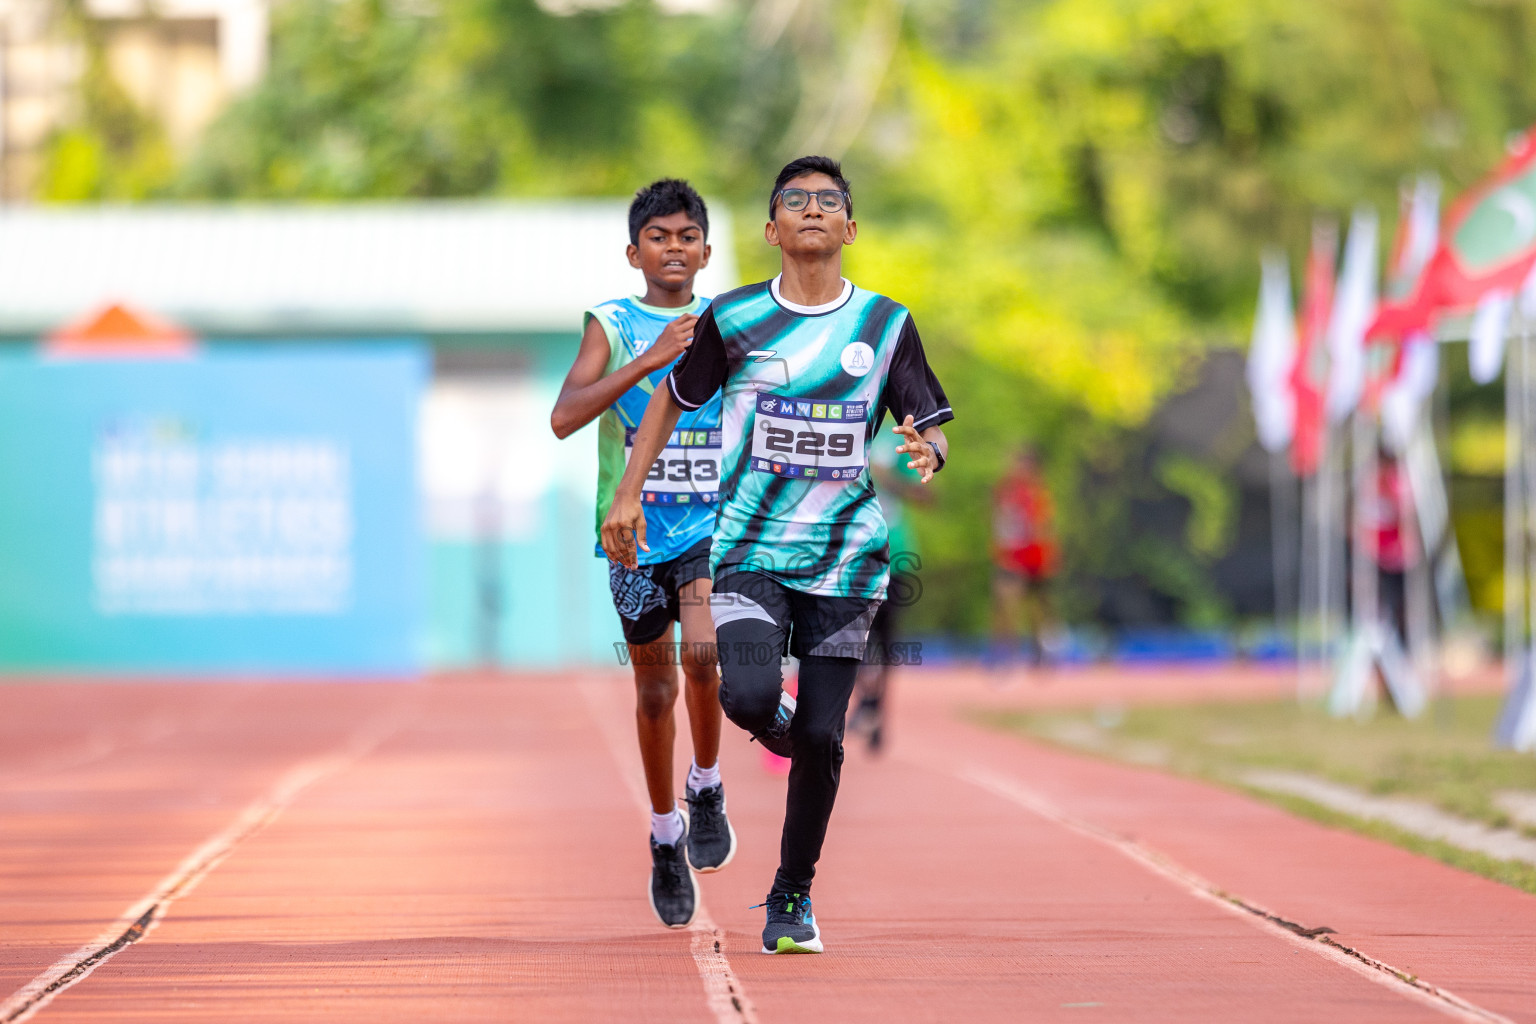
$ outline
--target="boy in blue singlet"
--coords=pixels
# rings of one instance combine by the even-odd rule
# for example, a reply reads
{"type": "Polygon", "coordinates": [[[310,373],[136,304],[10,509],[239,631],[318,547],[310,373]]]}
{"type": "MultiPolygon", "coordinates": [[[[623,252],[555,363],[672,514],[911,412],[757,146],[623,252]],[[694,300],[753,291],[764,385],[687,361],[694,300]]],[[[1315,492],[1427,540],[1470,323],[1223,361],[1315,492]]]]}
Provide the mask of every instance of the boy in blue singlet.
{"type": "Polygon", "coordinates": [[[868,470],[871,446],[888,443],[925,484],[946,464],[950,446],[941,426],[954,417],[907,308],[841,277],[843,248],[857,238],[850,185],[835,160],[815,156],[796,159],[780,171],[771,194],[764,239],[781,250],[780,276],[717,296],[696,323],[694,341],[650,401],[634,440],[635,460],[622,477],[601,530],[603,547],[617,563],[634,566],[650,545],[642,492],[644,467],[663,449],[679,417],[722,401],[722,477],[710,560],[713,579],[711,602],[723,681],[718,692],[726,715],[771,750],[791,757],[779,867],[765,902],[764,953],[822,952],[823,940],[808,897],[838,789],[846,710],[875,613],[887,594],[890,571],[888,528],[868,470]],[[784,694],[780,656],[786,649],[800,659],[798,698],[784,694]],[[897,426],[877,435],[887,412],[897,426]]]}
{"type": "MultiPolygon", "coordinates": [[[[718,761],[721,718],[709,596],[711,591],[708,557],[715,519],[721,444],[721,398],[717,394],[680,419],[664,445],[650,460],[639,497],[652,542],[649,550],[631,567],[610,562],[610,585],[635,674],[639,741],[652,810],[650,903],[658,918],[669,927],[685,927],[694,919],[699,889],[690,871],[711,872],[724,867],[734,855],[736,837],[727,817],[718,761]],[[684,792],[691,814],[686,818],[677,807],[672,786],[678,661],[682,665],[694,756],[684,792]],[[672,643],[672,622],[680,622],[682,644],[672,643]]],[[[707,210],[700,196],[683,181],[664,178],[639,191],[630,207],[628,260],[645,277],[646,294],[602,303],[586,311],[582,342],[550,419],[555,434],[562,439],[595,419],[599,421],[599,477],[596,519],[600,528],[633,450],[632,438],[652,394],[692,339],[694,326],[708,301],[693,294],[694,277],[709,259],[707,210]]]]}

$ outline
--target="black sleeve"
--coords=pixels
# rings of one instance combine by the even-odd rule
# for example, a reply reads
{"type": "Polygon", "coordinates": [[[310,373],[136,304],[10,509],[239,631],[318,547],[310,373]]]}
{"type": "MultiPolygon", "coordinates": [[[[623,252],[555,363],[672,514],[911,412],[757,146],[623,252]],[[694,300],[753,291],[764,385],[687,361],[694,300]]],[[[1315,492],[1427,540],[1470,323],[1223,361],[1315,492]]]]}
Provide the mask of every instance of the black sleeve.
{"type": "Polygon", "coordinates": [[[909,313],[897,340],[881,400],[881,415],[874,420],[878,426],[886,409],[890,411],[896,423],[901,423],[909,413],[914,419],[914,428],[920,432],[928,427],[942,424],[954,418],[949,402],[939,382],[928,365],[921,341],[912,319],[909,313]]]}
{"type": "Polygon", "coordinates": [[[724,342],[714,318],[712,308],[707,308],[696,324],[693,340],[666,378],[673,400],[685,411],[696,410],[709,401],[725,384],[728,373],[728,364],[724,342]]]}

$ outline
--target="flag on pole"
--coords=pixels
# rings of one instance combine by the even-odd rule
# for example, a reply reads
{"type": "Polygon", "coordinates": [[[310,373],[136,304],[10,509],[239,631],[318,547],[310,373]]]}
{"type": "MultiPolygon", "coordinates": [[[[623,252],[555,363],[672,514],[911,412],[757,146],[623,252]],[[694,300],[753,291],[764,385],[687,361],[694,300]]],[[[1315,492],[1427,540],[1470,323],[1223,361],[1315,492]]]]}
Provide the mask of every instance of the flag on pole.
{"type": "Polygon", "coordinates": [[[1486,384],[1497,378],[1504,365],[1504,356],[1512,315],[1518,307],[1527,331],[1536,320],[1536,265],[1534,265],[1516,292],[1500,287],[1483,296],[1474,313],[1469,334],[1469,373],[1475,383],[1486,384]]]}
{"type": "Polygon", "coordinates": [[[1381,395],[1380,406],[1383,436],[1389,449],[1398,454],[1406,452],[1425,400],[1434,390],[1439,378],[1439,347],[1429,335],[1417,334],[1400,347],[1396,375],[1381,395]]]}
{"type": "Polygon", "coordinates": [[[1292,448],[1292,467],[1299,477],[1315,473],[1321,459],[1325,421],[1324,399],[1329,371],[1329,353],[1324,342],[1332,307],[1337,228],[1333,222],[1321,219],[1314,223],[1311,248],[1306,267],[1302,310],[1299,327],[1297,352],[1290,376],[1295,405],[1295,424],[1292,448]]]}
{"type": "Polygon", "coordinates": [[[1378,220],[1374,210],[1363,206],[1356,209],[1351,221],[1338,288],[1327,330],[1327,340],[1330,362],[1326,395],[1326,412],[1330,422],[1341,422],[1349,416],[1361,399],[1365,380],[1365,333],[1377,307],[1377,278],[1378,220]]]}
{"type": "Polygon", "coordinates": [[[1496,288],[1483,295],[1476,306],[1469,332],[1469,372],[1475,383],[1486,384],[1497,378],[1503,366],[1505,345],[1513,302],[1513,292],[1504,288],[1496,288]]]}
{"type": "MultiPolygon", "coordinates": [[[[1381,434],[1391,451],[1406,451],[1420,412],[1439,378],[1439,353],[1434,336],[1424,330],[1414,330],[1402,339],[1379,334],[1371,348],[1377,366],[1367,387],[1367,402],[1381,409],[1381,434]]],[[[1410,187],[1404,187],[1398,214],[1398,230],[1387,269],[1386,302],[1401,302],[1413,295],[1439,243],[1439,181],[1432,175],[1421,175],[1410,187]]]]}
{"type": "Polygon", "coordinates": [[[1386,298],[1391,301],[1402,301],[1409,297],[1417,287],[1422,273],[1438,245],[1440,189],[1438,179],[1432,175],[1425,174],[1416,179],[1411,188],[1405,187],[1401,192],[1399,225],[1389,263],[1388,276],[1385,287],[1386,298]]]}
{"type": "MultiPolygon", "coordinates": [[[[1433,336],[1425,330],[1416,330],[1401,339],[1379,334],[1369,348],[1371,368],[1367,385],[1366,402],[1380,409],[1384,439],[1392,452],[1405,452],[1424,402],[1438,381],[1438,351],[1433,336]]],[[[1422,175],[1401,193],[1399,221],[1384,288],[1386,302],[1401,302],[1412,296],[1438,244],[1440,183],[1433,175],[1422,175]]]]}
{"type": "Polygon", "coordinates": [[[1247,366],[1247,379],[1251,393],[1258,437],[1262,446],[1269,452],[1282,452],[1291,441],[1295,424],[1295,407],[1290,378],[1296,355],[1296,331],[1288,263],[1283,252],[1271,248],[1263,255],[1260,290],[1247,366]]]}
{"type": "Polygon", "coordinates": [[[1474,309],[1490,292],[1502,291],[1511,295],[1522,286],[1536,261],[1536,129],[1525,133],[1511,146],[1509,155],[1501,167],[1452,206],[1437,246],[1412,294],[1383,304],[1367,333],[1404,338],[1418,331],[1431,332],[1436,319],[1445,311],[1474,309]]]}

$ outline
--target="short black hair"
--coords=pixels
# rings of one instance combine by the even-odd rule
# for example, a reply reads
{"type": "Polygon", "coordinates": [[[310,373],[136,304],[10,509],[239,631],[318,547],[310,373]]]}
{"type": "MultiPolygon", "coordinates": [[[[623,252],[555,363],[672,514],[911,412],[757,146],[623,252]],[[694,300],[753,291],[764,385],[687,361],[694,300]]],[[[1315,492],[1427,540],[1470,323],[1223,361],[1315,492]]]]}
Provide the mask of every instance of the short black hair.
{"type": "Polygon", "coordinates": [[[707,241],[709,228],[707,209],[703,199],[687,182],[680,179],[667,178],[658,180],[637,191],[628,211],[630,243],[638,245],[640,231],[651,219],[681,212],[687,214],[698,223],[707,241]]]}
{"type": "Polygon", "coordinates": [[[851,218],[853,211],[853,203],[850,183],[843,175],[839,162],[829,157],[812,155],[798,158],[785,165],[777,175],[770,198],[769,219],[773,219],[777,200],[780,191],[786,183],[800,176],[813,173],[821,173],[833,179],[839,189],[848,194],[846,209],[851,218]]]}

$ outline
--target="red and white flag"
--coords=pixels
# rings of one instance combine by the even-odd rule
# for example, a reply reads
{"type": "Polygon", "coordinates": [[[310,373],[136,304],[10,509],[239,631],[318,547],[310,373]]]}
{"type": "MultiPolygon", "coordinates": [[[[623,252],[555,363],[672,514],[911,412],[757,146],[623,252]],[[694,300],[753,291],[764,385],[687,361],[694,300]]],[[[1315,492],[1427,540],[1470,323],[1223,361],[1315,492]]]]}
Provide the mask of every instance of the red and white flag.
{"type": "Polygon", "coordinates": [[[1297,352],[1291,375],[1295,406],[1295,427],[1292,448],[1292,467],[1298,476],[1309,476],[1317,469],[1321,459],[1324,433],[1326,428],[1324,403],[1329,373],[1329,353],[1324,340],[1332,311],[1337,228],[1333,222],[1319,219],[1315,224],[1304,280],[1303,304],[1299,324],[1297,352]]]}
{"type": "Polygon", "coordinates": [[[1502,166],[1464,196],[1451,208],[1434,252],[1412,293],[1383,303],[1367,334],[1406,339],[1417,333],[1431,333],[1438,318],[1449,312],[1480,310],[1475,316],[1472,357],[1475,376],[1496,372],[1500,365],[1510,299],[1522,288],[1536,263],[1536,133],[1534,129],[1517,138],[1502,166]]]}

